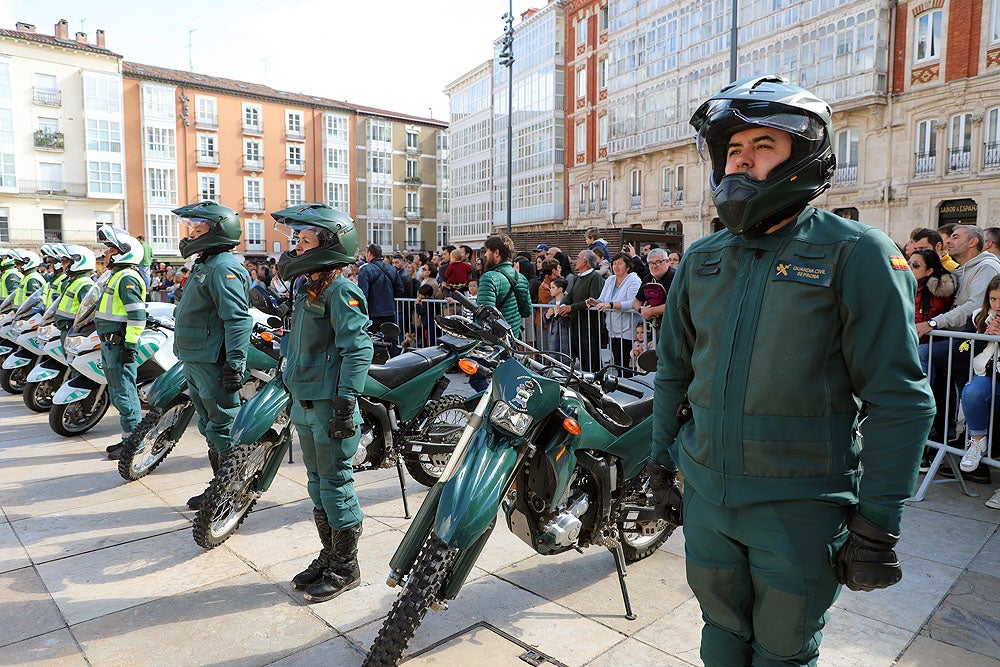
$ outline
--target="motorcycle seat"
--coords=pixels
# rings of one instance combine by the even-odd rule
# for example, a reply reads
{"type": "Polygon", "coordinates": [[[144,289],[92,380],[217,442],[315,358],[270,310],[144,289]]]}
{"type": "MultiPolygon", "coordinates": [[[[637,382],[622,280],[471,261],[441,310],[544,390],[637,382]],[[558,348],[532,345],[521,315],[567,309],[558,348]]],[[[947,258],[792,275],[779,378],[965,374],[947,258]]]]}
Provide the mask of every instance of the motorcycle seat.
{"type": "Polygon", "coordinates": [[[645,395],[641,398],[637,398],[621,392],[616,392],[610,397],[632,418],[633,424],[637,424],[651,415],[653,408],[653,389],[642,382],[636,382],[628,380],[621,380],[622,384],[626,383],[631,387],[642,390],[645,395]]]}
{"type": "Polygon", "coordinates": [[[399,386],[428,370],[435,365],[445,359],[452,356],[452,352],[440,346],[434,346],[410,351],[388,359],[385,364],[374,364],[369,367],[368,373],[374,380],[391,389],[399,386]]]}

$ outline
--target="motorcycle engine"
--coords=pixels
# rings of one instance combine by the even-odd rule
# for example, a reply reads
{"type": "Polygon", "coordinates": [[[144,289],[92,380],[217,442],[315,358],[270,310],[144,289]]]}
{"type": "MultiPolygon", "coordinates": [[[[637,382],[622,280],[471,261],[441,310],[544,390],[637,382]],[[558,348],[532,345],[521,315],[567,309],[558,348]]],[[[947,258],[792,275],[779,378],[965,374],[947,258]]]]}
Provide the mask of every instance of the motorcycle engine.
{"type": "Polygon", "coordinates": [[[353,466],[356,467],[363,465],[367,461],[368,453],[368,449],[376,438],[372,427],[366,422],[361,425],[361,435],[357,451],[353,460],[353,466]]]}
{"type": "Polygon", "coordinates": [[[579,517],[585,514],[590,507],[587,493],[582,493],[577,496],[556,516],[544,525],[542,530],[543,534],[550,536],[554,544],[564,547],[570,547],[577,543],[582,527],[582,523],[579,517]]]}

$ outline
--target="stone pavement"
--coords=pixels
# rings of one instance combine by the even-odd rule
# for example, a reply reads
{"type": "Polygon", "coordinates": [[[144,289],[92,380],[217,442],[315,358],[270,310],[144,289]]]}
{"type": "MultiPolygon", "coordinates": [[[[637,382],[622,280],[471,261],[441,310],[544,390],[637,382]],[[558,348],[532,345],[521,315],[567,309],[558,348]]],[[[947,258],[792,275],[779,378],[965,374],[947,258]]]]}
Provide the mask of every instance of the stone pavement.
{"type": "MultiPolygon", "coordinates": [[[[311,560],[318,548],[300,460],[282,467],[275,482],[237,534],[220,547],[207,552],[193,543],[187,498],[203,490],[209,476],[203,441],[189,433],[153,475],[125,484],[102,451],[118,437],[114,411],[83,437],[63,439],[50,432],[45,415],[28,412],[19,397],[0,396],[0,665],[272,665],[360,665],[395,596],[384,583],[388,560],[406,527],[394,469],[358,474],[355,484],[367,517],[360,549],[364,583],[331,603],[307,604],[289,584],[290,577],[311,560]]],[[[626,621],[610,553],[598,548],[543,559],[499,525],[462,593],[446,612],[429,613],[410,648],[416,653],[483,622],[569,666],[699,665],[700,610],[684,578],[683,537],[679,531],[653,556],[629,568],[629,587],[638,620],[626,621]]],[[[885,591],[864,594],[845,591],[836,605],[824,639],[820,664],[864,667],[890,665],[1000,666],[1000,513],[982,505],[993,489],[971,484],[984,497],[967,499],[953,483],[935,484],[925,501],[907,509],[899,552],[906,572],[902,583],[885,591]]],[[[526,664],[500,645],[510,643],[481,627],[412,660],[412,664],[526,664]]],[[[409,481],[411,509],[416,509],[426,490],[409,481]]]]}

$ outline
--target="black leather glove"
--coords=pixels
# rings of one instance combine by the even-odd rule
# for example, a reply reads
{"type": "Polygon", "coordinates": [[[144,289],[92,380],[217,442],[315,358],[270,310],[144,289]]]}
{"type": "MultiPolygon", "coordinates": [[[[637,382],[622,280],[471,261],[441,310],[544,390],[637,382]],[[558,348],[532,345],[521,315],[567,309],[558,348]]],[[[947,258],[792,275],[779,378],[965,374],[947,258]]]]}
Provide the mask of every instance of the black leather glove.
{"type": "Polygon", "coordinates": [[[676,478],[676,471],[671,470],[651,460],[646,466],[645,471],[649,477],[652,499],[659,517],[676,526],[681,526],[683,522],[682,512],[683,504],[683,496],[676,478]]]}
{"type": "Polygon", "coordinates": [[[354,435],[356,431],[356,427],[353,422],[355,405],[356,403],[354,399],[337,396],[333,398],[334,415],[327,427],[327,433],[330,438],[336,440],[342,440],[350,437],[354,435]]]}
{"type": "Polygon", "coordinates": [[[242,378],[243,373],[226,363],[222,365],[221,380],[221,386],[224,391],[228,393],[235,393],[239,391],[243,385],[242,378]]]}
{"type": "Polygon", "coordinates": [[[130,364],[135,363],[135,350],[123,347],[120,352],[119,357],[119,362],[123,364],[130,364]]]}
{"type": "Polygon", "coordinates": [[[900,537],[886,531],[855,512],[851,516],[847,525],[850,535],[836,557],[836,573],[839,581],[853,591],[870,591],[891,586],[899,582],[902,577],[901,567],[893,548],[900,537]]]}

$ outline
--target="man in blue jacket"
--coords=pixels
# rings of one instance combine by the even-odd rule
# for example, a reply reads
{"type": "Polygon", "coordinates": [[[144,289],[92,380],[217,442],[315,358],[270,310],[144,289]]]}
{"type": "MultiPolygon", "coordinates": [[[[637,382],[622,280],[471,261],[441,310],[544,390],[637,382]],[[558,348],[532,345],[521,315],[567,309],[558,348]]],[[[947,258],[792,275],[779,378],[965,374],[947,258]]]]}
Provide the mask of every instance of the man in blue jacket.
{"type": "Polygon", "coordinates": [[[378,244],[370,244],[366,251],[366,264],[360,268],[358,275],[358,285],[364,294],[368,305],[368,311],[371,322],[370,331],[377,332],[382,323],[395,323],[395,299],[402,297],[404,289],[400,276],[396,269],[384,261],[382,249],[378,244]]]}

